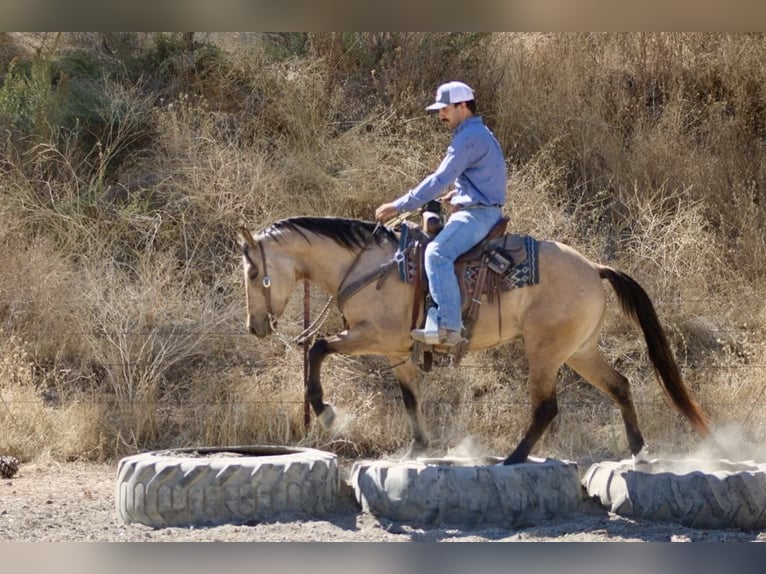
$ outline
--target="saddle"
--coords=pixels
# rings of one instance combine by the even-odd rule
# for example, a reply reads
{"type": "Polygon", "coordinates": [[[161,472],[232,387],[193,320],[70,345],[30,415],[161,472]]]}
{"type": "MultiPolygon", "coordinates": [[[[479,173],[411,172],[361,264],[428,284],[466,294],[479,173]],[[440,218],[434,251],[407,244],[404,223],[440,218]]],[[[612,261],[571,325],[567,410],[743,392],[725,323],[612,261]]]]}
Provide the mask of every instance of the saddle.
{"type": "MultiPolygon", "coordinates": [[[[467,348],[477,320],[482,296],[486,295],[490,302],[502,292],[535,284],[539,281],[537,262],[538,243],[533,237],[506,233],[509,218],[503,217],[478,244],[458,258],[455,263],[455,270],[460,288],[463,319],[463,342],[453,350],[453,364],[458,365],[467,348]]],[[[435,235],[426,232],[414,224],[402,221],[398,254],[400,279],[415,285],[411,328],[418,328],[418,317],[425,317],[425,311],[430,305],[430,298],[424,263],[425,248],[435,235]]],[[[429,350],[424,351],[424,371],[430,368],[429,350]]],[[[498,305],[498,322],[502,325],[502,316],[498,305]]],[[[416,345],[412,353],[420,353],[420,345],[416,345]]]]}

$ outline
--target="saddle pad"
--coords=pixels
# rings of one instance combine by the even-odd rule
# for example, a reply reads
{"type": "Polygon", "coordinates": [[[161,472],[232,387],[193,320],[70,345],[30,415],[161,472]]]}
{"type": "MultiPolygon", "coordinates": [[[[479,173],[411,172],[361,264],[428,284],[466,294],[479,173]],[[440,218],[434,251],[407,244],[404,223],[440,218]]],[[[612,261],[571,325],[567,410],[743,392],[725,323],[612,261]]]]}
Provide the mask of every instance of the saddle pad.
{"type": "MultiPolygon", "coordinates": [[[[492,241],[491,246],[505,245],[514,262],[510,270],[502,277],[491,271],[487,274],[484,293],[489,294],[507,291],[537,284],[539,280],[538,255],[539,243],[533,236],[525,235],[507,234],[492,241]]],[[[418,258],[422,257],[422,247],[411,249],[418,245],[423,246],[429,238],[417,229],[402,226],[402,234],[397,255],[400,280],[411,284],[415,282],[418,266],[418,258]]],[[[456,269],[464,269],[460,282],[461,293],[472,292],[474,287],[479,267],[480,259],[457,265],[456,269]]],[[[427,281],[424,270],[421,265],[421,284],[426,285],[427,281]]]]}
{"type": "MultiPolygon", "coordinates": [[[[397,262],[398,271],[401,281],[408,283],[414,283],[417,270],[419,266],[419,261],[423,256],[423,247],[432,239],[427,235],[418,227],[410,222],[405,221],[401,223],[400,231],[400,235],[398,248],[394,258],[397,262]]],[[[422,281],[426,281],[424,268],[421,261],[420,265],[422,272],[422,281]]]]}
{"type": "MultiPolygon", "coordinates": [[[[503,278],[501,290],[509,290],[539,284],[539,269],[538,265],[539,243],[536,239],[530,236],[523,236],[523,244],[526,258],[520,258],[520,262],[512,267],[509,274],[503,278]]],[[[515,261],[515,253],[513,253],[515,261]]]]}
{"type": "MultiPolygon", "coordinates": [[[[484,294],[494,294],[537,284],[539,280],[539,268],[538,264],[539,242],[531,236],[522,236],[520,247],[516,249],[510,250],[514,263],[510,270],[502,277],[493,272],[488,272],[485,283],[484,294]]],[[[472,293],[475,285],[479,269],[479,261],[467,264],[461,280],[461,293],[472,293]]]]}

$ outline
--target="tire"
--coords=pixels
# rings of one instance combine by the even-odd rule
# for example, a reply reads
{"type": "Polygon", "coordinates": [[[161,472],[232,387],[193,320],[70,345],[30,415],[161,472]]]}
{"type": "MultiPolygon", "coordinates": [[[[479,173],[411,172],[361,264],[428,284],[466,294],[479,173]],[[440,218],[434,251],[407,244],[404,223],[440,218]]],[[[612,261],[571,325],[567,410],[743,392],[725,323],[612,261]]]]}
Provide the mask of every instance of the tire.
{"type": "Polygon", "coordinates": [[[583,479],[587,495],[600,502],[607,510],[622,516],[654,521],[679,523],[686,526],[704,529],[717,529],[736,528],[745,530],[764,529],[766,522],[766,466],[753,463],[738,463],[725,460],[710,461],[694,460],[685,461],[656,459],[637,464],[635,471],[631,460],[596,463],[590,467],[583,479]]]}
{"type": "Polygon", "coordinates": [[[308,517],[322,516],[334,510],[340,486],[338,463],[334,454],[307,448],[272,446],[239,446],[190,448],[144,453],[124,458],[118,463],[116,503],[118,517],[124,523],[139,523],[154,527],[239,524],[269,520],[284,513],[308,517]]]}
{"type": "Polygon", "coordinates": [[[440,525],[478,526],[483,525],[516,526],[534,524],[575,512],[583,500],[577,464],[549,459],[535,459],[531,457],[526,463],[507,466],[500,464],[480,464],[468,459],[438,459],[398,462],[374,461],[357,462],[353,465],[350,480],[357,501],[364,511],[381,518],[417,526],[440,525]]]}

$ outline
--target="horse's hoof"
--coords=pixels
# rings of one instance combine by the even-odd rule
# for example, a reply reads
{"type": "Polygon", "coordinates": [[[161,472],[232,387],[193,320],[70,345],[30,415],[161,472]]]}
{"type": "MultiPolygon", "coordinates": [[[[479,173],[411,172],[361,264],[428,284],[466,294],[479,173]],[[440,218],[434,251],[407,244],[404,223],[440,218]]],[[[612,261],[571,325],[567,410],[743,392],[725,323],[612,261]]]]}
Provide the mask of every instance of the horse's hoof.
{"type": "Polygon", "coordinates": [[[520,464],[526,462],[528,456],[520,456],[513,453],[507,457],[501,464],[504,465],[511,465],[520,464]]]}
{"type": "Polygon", "coordinates": [[[321,414],[317,417],[322,427],[326,430],[330,430],[332,427],[336,419],[336,414],[334,408],[329,404],[324,406],[325,407],[321,414]]]}
{"type": "Polygon", "coordinates": [[[428,449],[428,445],[420,443],[413,441],[409,448],[401,460],[414,460],[426,453],[428,449]]]}
{"type": "Polygon", "coordinates": [[[640,451],[632,456],[633,470],[636,470],[638,466],[649,463],[649,450],[647,446],[643,446],[640,451]]]}

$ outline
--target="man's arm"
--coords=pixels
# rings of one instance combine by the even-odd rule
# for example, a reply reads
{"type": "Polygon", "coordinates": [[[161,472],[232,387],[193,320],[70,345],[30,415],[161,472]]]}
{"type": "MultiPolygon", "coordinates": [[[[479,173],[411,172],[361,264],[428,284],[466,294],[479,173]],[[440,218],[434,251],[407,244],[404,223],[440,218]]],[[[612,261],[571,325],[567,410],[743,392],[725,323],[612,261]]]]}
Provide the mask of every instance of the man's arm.
{"type": "Polygon", "coordinates": [[[469,156],[468,150],[464,149],[463,140],[456,138],[448,149],[447,153],[437,169],[431,174],[425,178],[414,188],[394,201],[393,203],[399,211],[407,211],[415,209],[434,199],[453,183],[457,178],[468,166],[469,156]]]}

